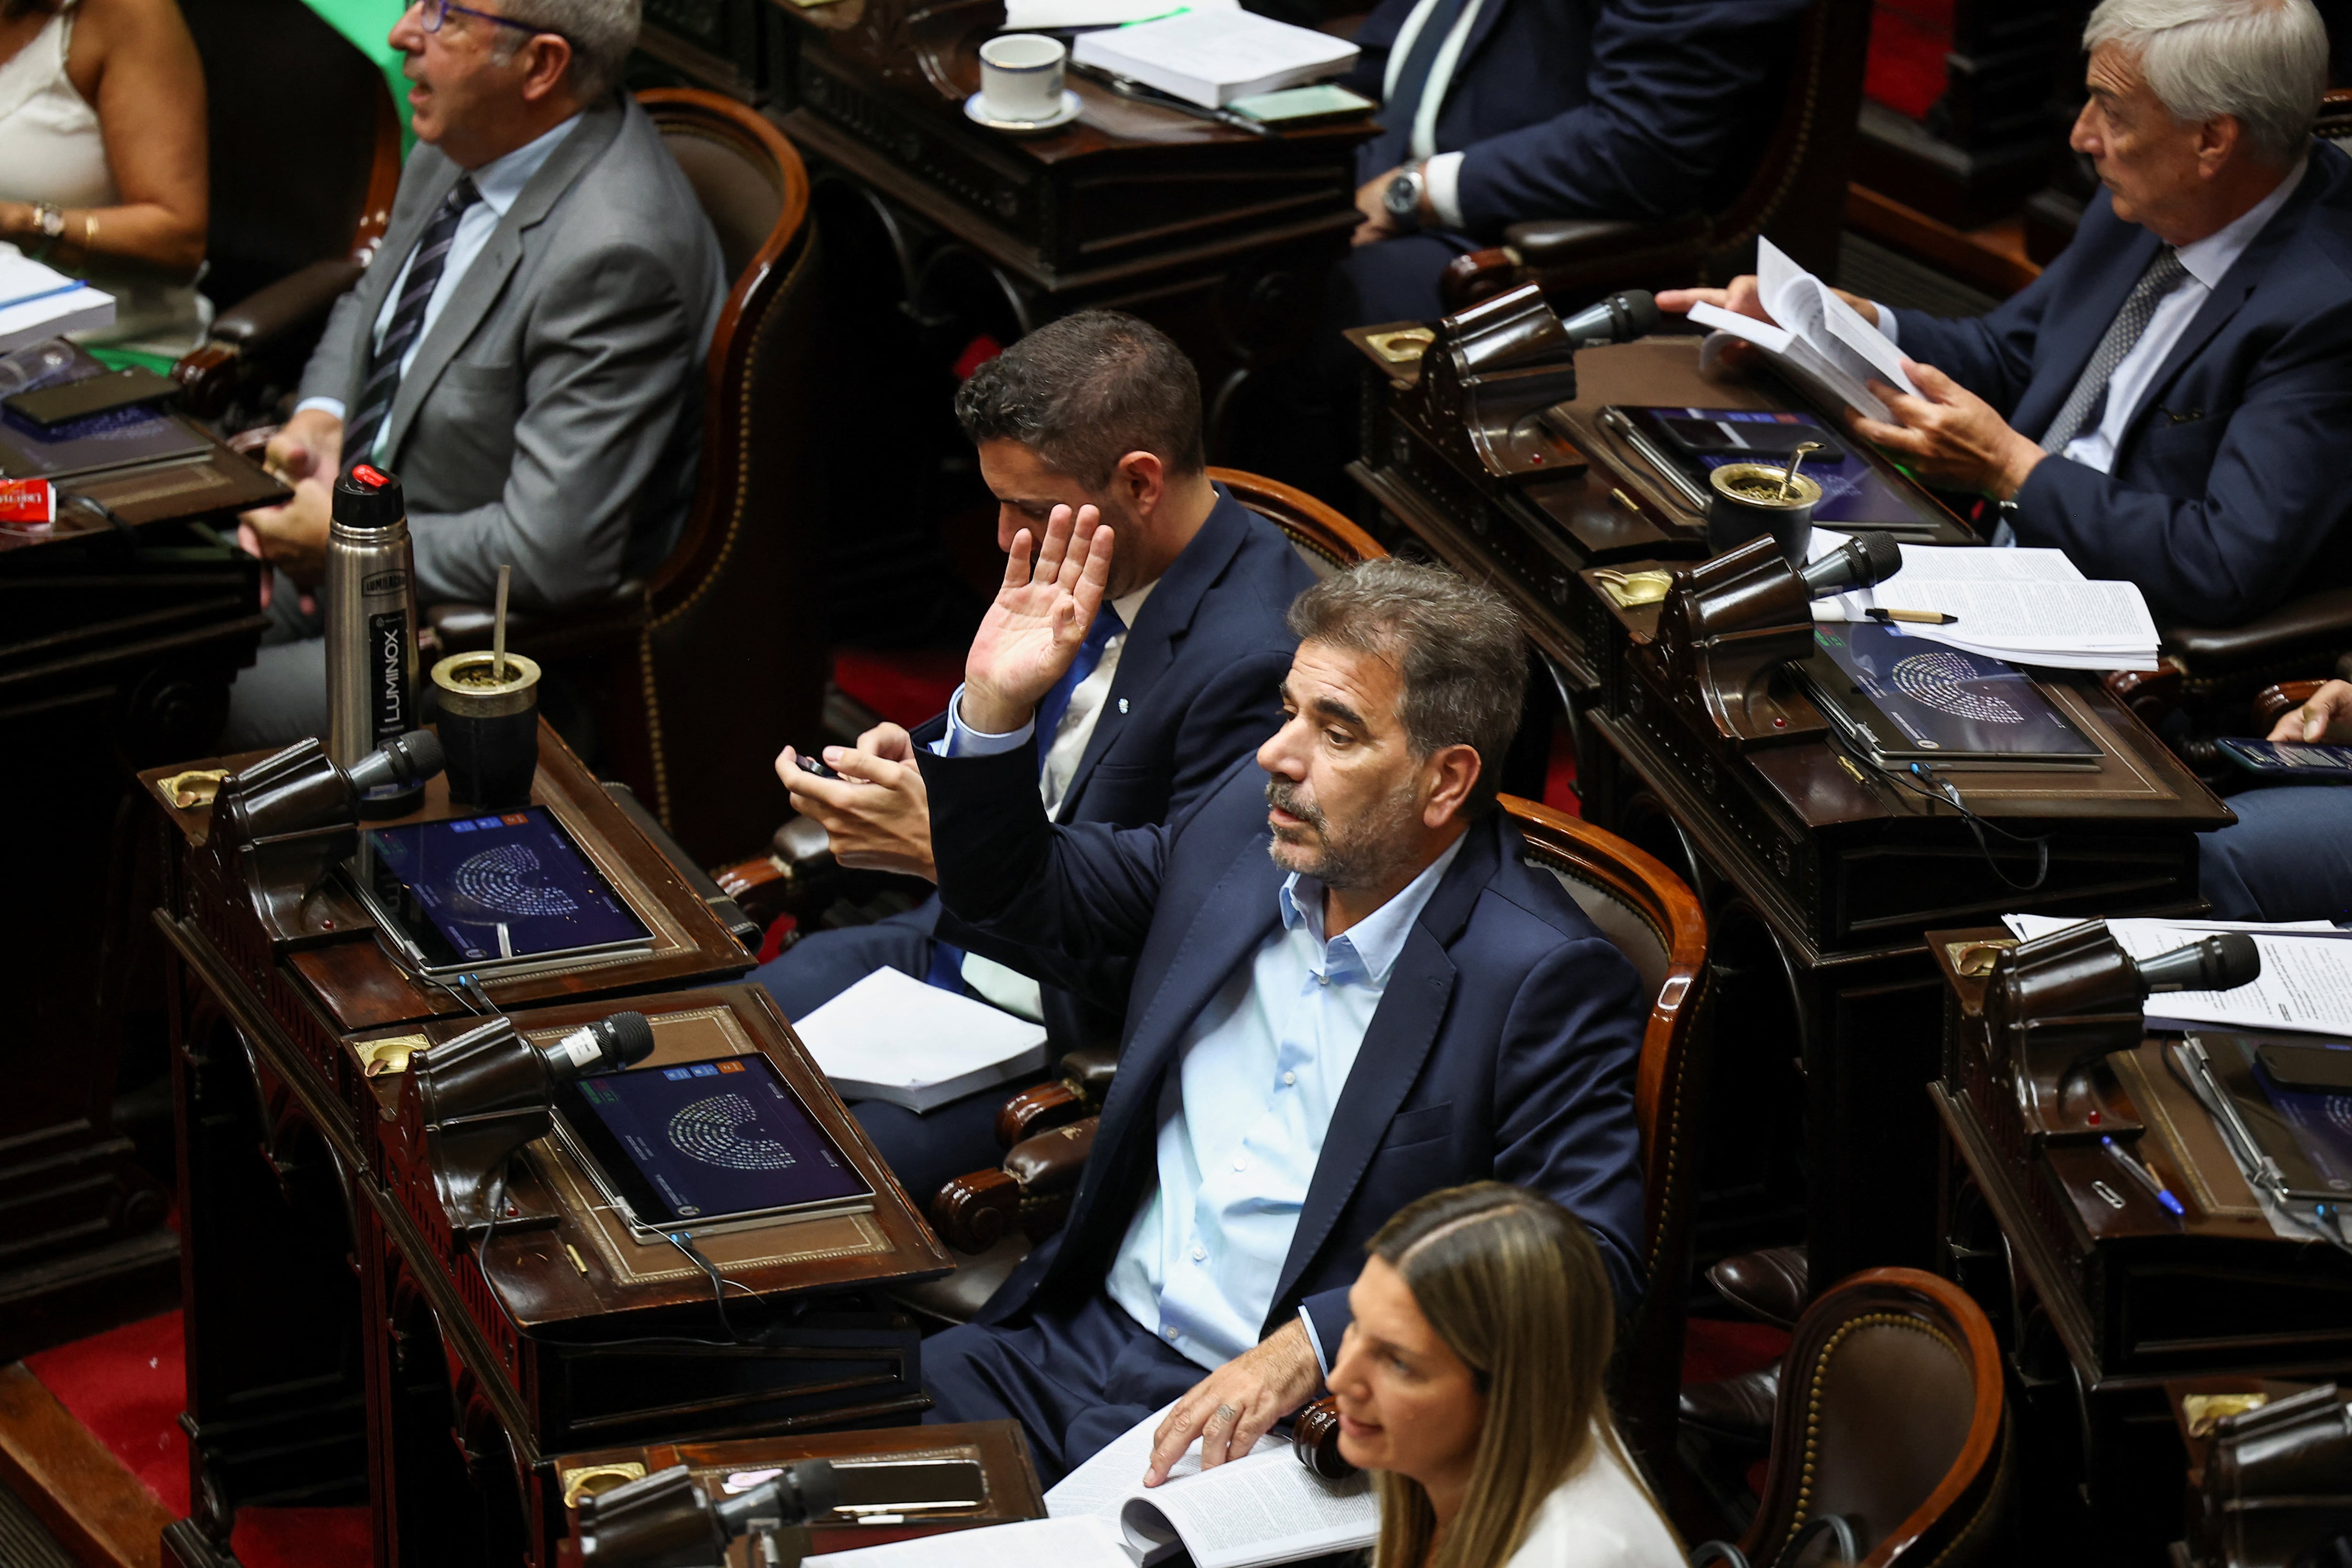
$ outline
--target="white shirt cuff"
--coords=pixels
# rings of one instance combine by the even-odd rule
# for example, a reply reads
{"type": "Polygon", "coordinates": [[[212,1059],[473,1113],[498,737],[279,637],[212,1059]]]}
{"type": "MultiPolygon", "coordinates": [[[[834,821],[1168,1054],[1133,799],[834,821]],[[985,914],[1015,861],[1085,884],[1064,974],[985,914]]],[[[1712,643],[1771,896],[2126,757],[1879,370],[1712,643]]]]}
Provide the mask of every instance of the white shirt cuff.
{"type": "Polygon", "coordinates": [[[341,400],[327,397],[315,397],[299,402],[294,412],[298,413],[316,409],[329,413],[339,421],[346,420],[346,405],[341,400]]]}
{"type": "Polygon", "coordinates": [[[1459,230],[1465,225],[1459,202],[1458,185],[1464,152],[1457,151],[1434,154],[1424,162],[1423,170],[1428,196],[1438,227],[1449,230],[1459,230]]]}
{"type": "Polygon", "coordinates": [[[1302,1325],[1319,1369],[1328,1384],[1330,1369],[1330,1364],[1320,1341],[1312,1317],[1302,1304],[1298,1312],[1298,1320],[1302,1325]]]}
{"type": "Polygon", "coordinates": [[[965,687],[960,683],[948,707],[948,730],[945,737],[931,744],[936,755],[954,757],[982,757],[1008,752],[1027,744],[1035,731],[1034,716],[1012,732],[998,735],[968,727],[961,718],[961,701],[965,687]]]}
{"type": "Polygon", "coordinates": [[[1893,344],[1900,346],[1899,329],[1897,325],[1896,313],[1890,308],[1874,299],[1872,303],[1876,314],[1878,330],[1893,344]]]}

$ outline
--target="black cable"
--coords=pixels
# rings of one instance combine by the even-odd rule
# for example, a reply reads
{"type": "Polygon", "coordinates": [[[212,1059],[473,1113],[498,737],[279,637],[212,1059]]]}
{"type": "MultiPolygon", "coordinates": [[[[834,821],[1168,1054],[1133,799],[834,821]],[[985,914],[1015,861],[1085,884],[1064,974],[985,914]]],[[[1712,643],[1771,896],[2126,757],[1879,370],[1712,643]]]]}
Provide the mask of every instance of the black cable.
{"type": "Polygon", "coordinates": [[[2030,835],[2014,832],[1969,809],[1958,789],[1947,779],[1938,778],[1930,766],[1915,761],[1900,771],[1874,762],[1885,776],[1922,799],[1942,802],[1957,812],[1969,828],[1987,863],[2005,885],[2017,892],[2033,892],[2041,889],[2048,875],[2050,835],[2030,835]],[[2037,852],[2037,871],[2032,882],[2021,883],[2011,876],[1995,858],[1984,833],[1989,830],[2015,844],[2032,844],[2037,852]]]}
{"type": "Polygon", "coordinates": [[[693,1245],[685,1232],[665,1232],[665,1239],[704,1271],[712,1281],[715,1305],[721,1327],[731,1343],[740,1345],[747,1343],[732,1326],[724,1302],[724,1287],[730,1283],[757,1301],[759,1293],[738,1281],[730,1281],[708,1257],[693,1245]]]}

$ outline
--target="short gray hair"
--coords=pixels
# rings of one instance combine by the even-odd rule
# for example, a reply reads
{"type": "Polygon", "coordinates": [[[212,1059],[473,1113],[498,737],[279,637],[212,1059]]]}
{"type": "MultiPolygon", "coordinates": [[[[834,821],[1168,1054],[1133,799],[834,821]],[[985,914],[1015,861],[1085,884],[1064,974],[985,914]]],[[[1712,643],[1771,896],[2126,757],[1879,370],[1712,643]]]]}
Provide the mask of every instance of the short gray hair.
{"type": "Polygon", "coordinates": [[[1411,749],[1420,758],[1454,745],[1469,744],[1478,752],[1482,768],[1469,802],[1470,815],[1484,815],[1498,793],[1500,768],[1518,728],[1528,674],[1527,649],[1520,620],[1500,595],[1444,569],[1381,557],[1325,579],[1301,594],[1287,613],[1288,629],[1303,642],[1318,642],[1379,657],[1396,665],[1402,681],[1401,716],[1411,749]]]}
{"type": "Polygon", "coordinates": [[[1043,325],[977,368],[958,391],[953,407],[966,436],[975,446],[1003,438],[1030,448],[1047,465],[1097,493],[1110,484],[1121,458],[1137,450],[1154,454],[1171,476],[1197,475],[1205,465],[1202,429],[1202,401],[1197,371],[1182,350],[1158,328],[1125,312],[1097,308],[1080,311],[1043,325]]]}
{"type": "MultiPolygon", "coordinates": [[[[511,21],[565,37],[573,48],[567,77],[573,93],[583,104],[597,101],[620,83],[627,57],[637,43],[641,23],[640,0],[502,0],[498,13],[511,21]]],[[[513,28],[499,28],[493,57],[501,63],[509,62],[526,37],[513,28]]]]}
{"type": "Polygon", "coordinates": [[[2136,58],[2139,74],[2177,120],[2201,121],[2230,114],[2243,125],[2250,150],[2265,162],[2286,165],[2301,153],[2311,133],[2328,81],[2329,48],[2326,25],[2311,0],[2104,0],[2090,16],[2083,38],[2086,51],[2109,43],[2136,58]]]}

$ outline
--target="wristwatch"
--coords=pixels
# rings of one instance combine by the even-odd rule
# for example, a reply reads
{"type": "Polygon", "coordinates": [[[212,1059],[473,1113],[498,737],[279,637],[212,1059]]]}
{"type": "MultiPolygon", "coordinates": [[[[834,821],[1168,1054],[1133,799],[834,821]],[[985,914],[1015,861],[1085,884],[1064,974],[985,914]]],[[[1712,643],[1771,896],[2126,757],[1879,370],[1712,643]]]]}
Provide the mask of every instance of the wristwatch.
{"type": "Polygon", "coordinates": [[[63,234],[65,227],[64,213],[58,206],[46,203],[37,203],[33,207],[35,225],[40,236],[38,248],[32,259],[45,260],[63,234]]]}
{"type": "Polygon", "coordinates": [[[1423,165],[1416,164],[1402,169],[1391,180],[1382,194],[1382,206],[1397,227],[1406,233],[1421,228],[1421,209],[1426,188],[1426,180],[1423,165]]]}

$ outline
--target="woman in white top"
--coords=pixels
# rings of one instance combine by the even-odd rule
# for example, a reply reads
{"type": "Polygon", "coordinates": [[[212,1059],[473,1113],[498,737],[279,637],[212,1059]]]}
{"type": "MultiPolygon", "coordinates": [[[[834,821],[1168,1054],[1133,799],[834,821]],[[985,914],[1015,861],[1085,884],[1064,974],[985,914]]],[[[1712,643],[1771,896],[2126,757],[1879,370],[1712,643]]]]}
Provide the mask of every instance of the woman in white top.
{"type": "Polygon", "coordinates": [[[1375,1473],[1381,1514],[1374,1568],[1679,1568],[1684,1554],[1618,1438],[1602,1387],[1612,1340],[1614,1305],[1601,1254],[1580,1221],[1546,1197],[1491,1181],[1435,1192],[1402,1210],[1370,1242],[1371,1256],[1349,1295],[1353,1318],[1328,1380],[1339,1413],[1341,1455],[1375,1473]]]}
{"type": "Polygon", "coordinates": [[[88,279],[118,298],[115,324],[84,338],[170,355],[198,345],[209,315],[194,285],[205,249],[208,199],[204,78],[193,38],[173,0],[0,0],[0,235],[34,258],[88,279]]]}

